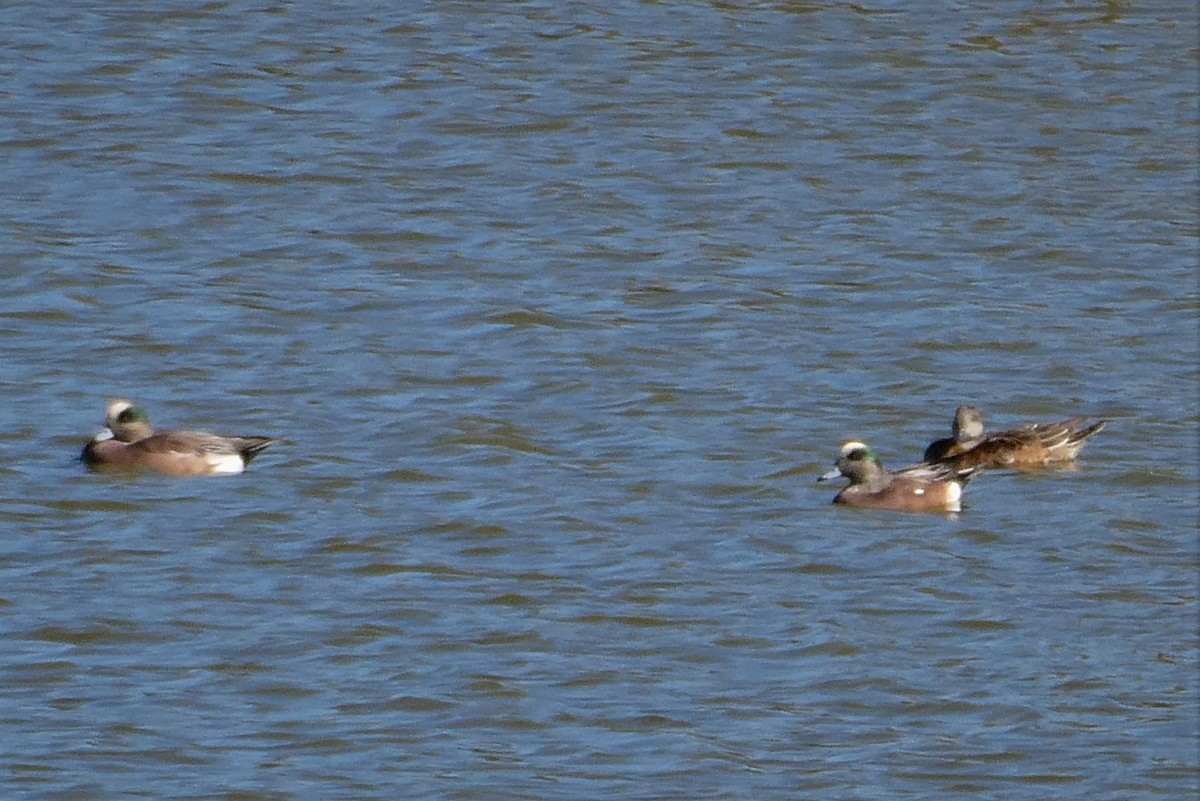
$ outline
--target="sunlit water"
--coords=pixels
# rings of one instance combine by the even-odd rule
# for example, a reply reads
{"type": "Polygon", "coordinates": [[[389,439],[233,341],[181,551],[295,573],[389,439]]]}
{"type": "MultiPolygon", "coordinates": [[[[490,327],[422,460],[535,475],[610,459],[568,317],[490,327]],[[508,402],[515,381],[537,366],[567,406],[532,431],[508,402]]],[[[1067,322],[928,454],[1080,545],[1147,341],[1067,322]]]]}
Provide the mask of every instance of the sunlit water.
{"type": "Polygon", "coordinates": [[[1186,798],[1197,789],[1197,33],[1193,6],[886,6],[606,3],[111,6],[87,11],[36,2],[0,10],[0,109],[4,490],[0,498],[0,754],[6,797],[305,799],[1186,798]],[[994,427],[1083,415],[1112,419],[1072,470],[976,478],[957,518],[854,512],[828,504],[837,487],[813,483],[848,437],[864,439],[892,466],[915,461],[963,401],[981,405],[994,427]],[[76,459],[113,396],[143,402],[158,423],[282,438],[241,477],[191,481],[87,474],[76,459]]]}

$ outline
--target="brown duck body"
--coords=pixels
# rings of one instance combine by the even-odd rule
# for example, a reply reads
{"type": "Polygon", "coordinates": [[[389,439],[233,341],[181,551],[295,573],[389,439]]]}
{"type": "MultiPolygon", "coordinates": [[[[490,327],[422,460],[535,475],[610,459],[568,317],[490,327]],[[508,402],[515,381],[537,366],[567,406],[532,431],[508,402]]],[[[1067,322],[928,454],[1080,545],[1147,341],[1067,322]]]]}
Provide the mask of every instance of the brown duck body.
{"type": "Polygon", "coordinates": [[[971,406],[961,406],[956,412],[952,438],[937,440],[927,448],[924,457],[925,461],[959,467],[1037,468],[1074,460],[1089,438],[1107,425],[1106,419],[1090,424],[1080,417],[1047,424],[1033,424],[1014,429],[988,434],[984,433],[981,411],[971,406]]]}
{"type": "Polygon", "coordinates": [[[835,496],[833,503],[863,508],[880,509],[910,512],[954,512],[962,510],[960,501],[964,487],[981,468],[977,467],[958,468],[942,464],[920,464],[895,471],[888,471],[864,443],[853,441],[842,446],[835,470],[821,476],[818,480],[827,480],[841,476],[849,478],[851,483],[835,496]]]}

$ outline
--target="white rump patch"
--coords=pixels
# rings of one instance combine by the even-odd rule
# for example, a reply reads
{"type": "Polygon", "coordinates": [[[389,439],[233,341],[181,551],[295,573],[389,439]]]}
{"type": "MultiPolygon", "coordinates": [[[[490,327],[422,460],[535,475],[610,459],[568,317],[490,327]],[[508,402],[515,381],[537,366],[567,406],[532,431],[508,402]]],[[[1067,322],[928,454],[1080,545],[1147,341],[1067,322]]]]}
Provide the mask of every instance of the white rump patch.
{"type": "Polygon", "coordinates": [[[925,490],[923,487],[919,487],[913,490],[914,494],[918,495],[920,496],[925,494],[925,490]]]}

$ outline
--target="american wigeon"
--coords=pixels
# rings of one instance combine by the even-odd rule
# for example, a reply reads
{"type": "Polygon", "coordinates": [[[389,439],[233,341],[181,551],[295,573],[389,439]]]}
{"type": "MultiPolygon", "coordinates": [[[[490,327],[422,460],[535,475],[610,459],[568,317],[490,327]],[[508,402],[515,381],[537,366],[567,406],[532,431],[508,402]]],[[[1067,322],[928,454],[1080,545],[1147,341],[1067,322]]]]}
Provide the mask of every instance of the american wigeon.
{"type": "Polygon", "coordinates": [[[979,468],[975,467],[960,469],[941,464],[918,464],[893,472],[887,470],[869,447],[862,442],[852,441],[842,445],[836,464],[836,469],[819,477],[823,481],[843,476],[850,479],[850,484],[839,492],[832,502],[857,507],[914,512],[955,512],[961,510],[960,501],[964,487],[979,468]]]}
{"type": "Polygon", "coordinates": [[[982,413],[974,406],[964,405],[957,408],[952,428],[953,437],[937,440],[928,447],[924,456],[925,461],[949,464],[956,467],[978,466],[1012,468],[1034,468],[1073,460],[1089,438],[1107,425],[1106,419],[1088,425],[1084,418],[1078,417],[1054,423],[1028,425],[1018,428],[985,435],[982,413]]]}
{"type": "Polygon", "coordinates": [[[173,430],[155,433],[145,412],[127,401],[117,400],[107,408],[106,429],[84,447],[81,458],[89,467],[144,468],[175,476],[185,476],[240,473],[251,460],[275,440],[264,437],[230,437],[201,432],[173,430]]]}

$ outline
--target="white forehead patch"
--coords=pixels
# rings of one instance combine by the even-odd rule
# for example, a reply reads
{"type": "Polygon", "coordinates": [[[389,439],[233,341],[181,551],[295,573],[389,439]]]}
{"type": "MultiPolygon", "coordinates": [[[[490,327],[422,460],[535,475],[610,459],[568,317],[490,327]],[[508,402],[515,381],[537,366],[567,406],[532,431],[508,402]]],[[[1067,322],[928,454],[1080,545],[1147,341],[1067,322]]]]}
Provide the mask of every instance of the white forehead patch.
{"type": "Polygon", "coordinates": [[[123,400],[115,400],[107,408],[106,412],[109,418],[113,419],[124,411],[132,407],[130,402],[123,400]]]}
{"type": "Polygon", "coordinates": [[[865,444],[859,441],[850,441],[843,445],[840,450],[840,455],[844,456],[856,450],[867,450],[868,448],[865,444]]]}

